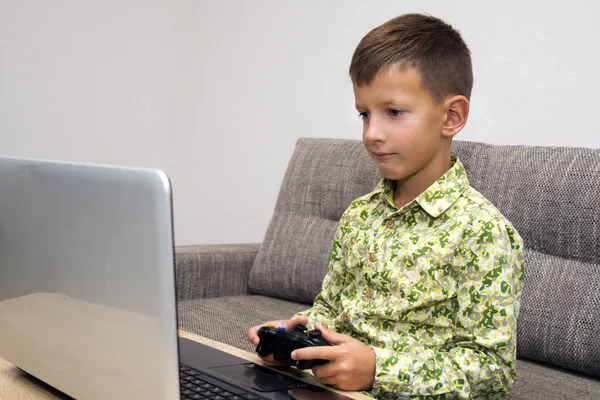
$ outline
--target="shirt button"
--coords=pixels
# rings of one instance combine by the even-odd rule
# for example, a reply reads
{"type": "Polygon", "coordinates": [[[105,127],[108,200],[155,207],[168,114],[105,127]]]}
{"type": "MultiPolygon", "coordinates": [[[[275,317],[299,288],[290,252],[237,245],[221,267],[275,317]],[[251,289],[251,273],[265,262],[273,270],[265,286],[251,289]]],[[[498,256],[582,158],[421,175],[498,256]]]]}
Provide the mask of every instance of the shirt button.
{"type": "Polygon", "coordinates": [[[395,224],[393,220],[387,220],[386,225],[387,228],[393,228],[395,224]]]}
{"type": "Polygon", "coordinates": [[[368,298],[371,298],[372,297],[374,293],[372,288],[367,288],[365,292],[365,296],[368,298]]]}
{"type": "Polygon", "coordinates": [[[351,319],[349,314],[345,313],[342,318],[343,318],[344,323],[349,323],[351,319]]]}
{"type": "Polygon", "coordinates": [[[373,253],[372,252],[369,256],[369,261],[372,262],[376,262],[377,260],[377,256],[373,253]]]}

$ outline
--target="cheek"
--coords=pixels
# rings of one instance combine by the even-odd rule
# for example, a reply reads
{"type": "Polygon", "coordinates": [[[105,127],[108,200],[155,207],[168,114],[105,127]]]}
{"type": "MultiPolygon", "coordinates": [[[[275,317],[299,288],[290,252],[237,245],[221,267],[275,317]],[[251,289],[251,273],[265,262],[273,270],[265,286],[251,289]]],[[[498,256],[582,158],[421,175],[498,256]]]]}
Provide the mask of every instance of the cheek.
{"type": "Polygon", "coordinates": [[[418,124],[416,124],[408,118],[407,119],[399,120],[395,121],[387,125],[387,130],[390,134],[388,136],[392,142],[403,147],[413,147],[419,143],[420,139],[420,133],[418,128],[418,124]]]}
{"type": "Polygon", "coordinates": [[[434,124],[429,120],[420,116],[414,115],[410,115],[405,119],[396,128],[400,134],[396,135],[403,143],[416,149],[427,146],[431,143],[432,133],[435,129],[434,124]]]}

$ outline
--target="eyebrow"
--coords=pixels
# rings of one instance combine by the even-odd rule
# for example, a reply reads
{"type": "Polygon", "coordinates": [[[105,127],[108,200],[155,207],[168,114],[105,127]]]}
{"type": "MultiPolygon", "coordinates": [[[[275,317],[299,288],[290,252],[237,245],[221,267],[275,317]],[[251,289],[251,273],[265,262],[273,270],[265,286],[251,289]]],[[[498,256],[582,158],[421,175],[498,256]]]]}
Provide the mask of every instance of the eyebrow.
{"type": "MultiPolygon", "coordinates": [[[[380,105],[385,107],[392,106],[399,107],[400,105],[400,101],[395,101],[390,99],[380,103],[380,105]]],[[[363,107],[365,106],[359,104],[355,104],[355,108],[358,109],[365,109],[368,107],[363,107]]]]}
{"type": "Polygon", "coordinates": [[[391,100],[387,100],[381,104],[384,106],[399,106],[399,104],[400,102],[396,100],[397,101],[391,100]]]}

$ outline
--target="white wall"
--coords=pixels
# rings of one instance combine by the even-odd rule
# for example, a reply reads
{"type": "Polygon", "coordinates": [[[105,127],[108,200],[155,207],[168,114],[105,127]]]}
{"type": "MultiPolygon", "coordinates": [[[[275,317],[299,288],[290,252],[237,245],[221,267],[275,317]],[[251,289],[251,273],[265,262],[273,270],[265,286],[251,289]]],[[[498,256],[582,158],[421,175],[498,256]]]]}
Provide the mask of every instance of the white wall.
{"type": "Polygon", "coordinates": [[[589,2],[506,1],[420,2],[338,0],[293,2],[271,1],[114,0],[86,1],[0,0],[0,154],[164,168],[174,184],[176,237],[177,244],[259,242],[264,235],[295,140],[301,136],[360,138],[361,124],[356,115],[347,69],[351,55],[360,38],[371,28],[403,12],[428,12],[448,21],[461,31],[473,54],[475,79],[470,122],[458,138],[496,143],[600,147],[597,122],[600,82],[597,75],[600,68],[600,4],[589,2]]]}

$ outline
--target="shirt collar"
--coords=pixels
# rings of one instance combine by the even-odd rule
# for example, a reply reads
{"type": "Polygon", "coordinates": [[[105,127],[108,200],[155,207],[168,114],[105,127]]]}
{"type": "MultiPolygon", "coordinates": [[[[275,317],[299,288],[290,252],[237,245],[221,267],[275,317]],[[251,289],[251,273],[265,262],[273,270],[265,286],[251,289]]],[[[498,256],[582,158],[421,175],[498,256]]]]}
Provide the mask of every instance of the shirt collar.
{"type": "MultiPolygon", "coordinates": [[[[435,218],[443,213],[459,198],[469,185],[469,182],[464,167],[457,156],[451,156],[452,165],[450,169],[428,188],[415,199],[405,206],[407,208],[417,204],[431,216],[435,218]]],[[[393,207],[397,208],[393,201],[393,194],[394,186],[393,182],[384,178],[376,187],[371,195],[380,195],[381,199],[393,207]]]]}

